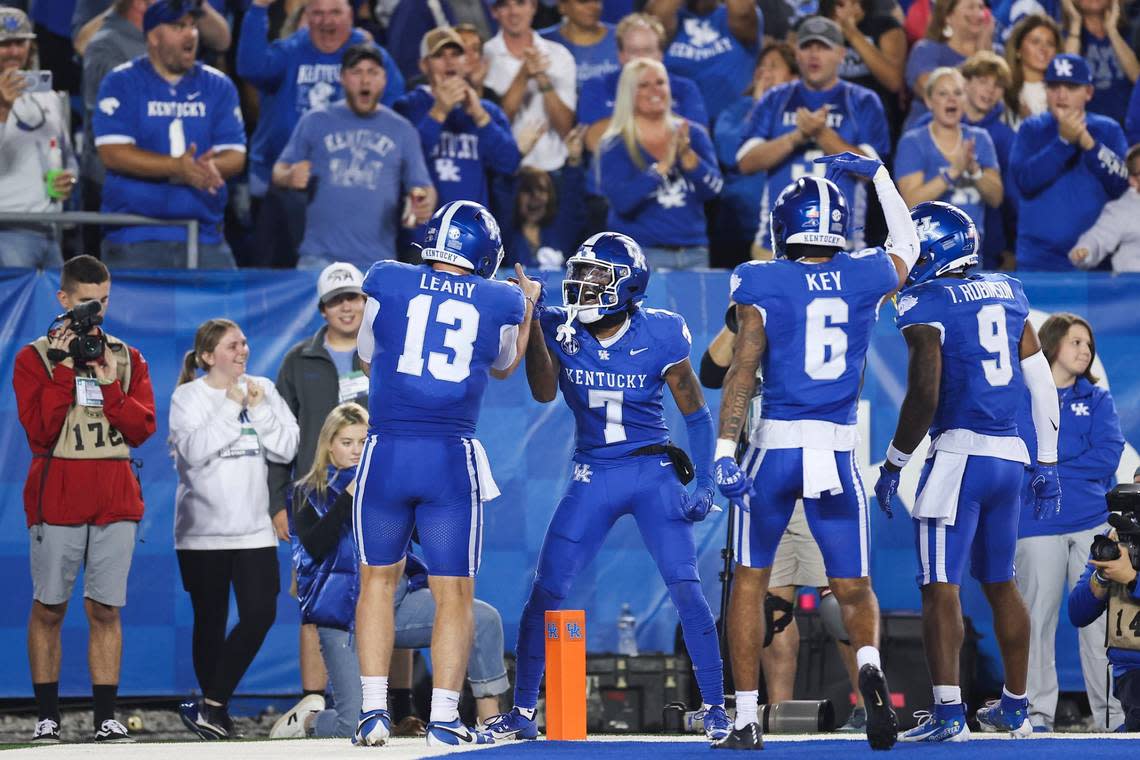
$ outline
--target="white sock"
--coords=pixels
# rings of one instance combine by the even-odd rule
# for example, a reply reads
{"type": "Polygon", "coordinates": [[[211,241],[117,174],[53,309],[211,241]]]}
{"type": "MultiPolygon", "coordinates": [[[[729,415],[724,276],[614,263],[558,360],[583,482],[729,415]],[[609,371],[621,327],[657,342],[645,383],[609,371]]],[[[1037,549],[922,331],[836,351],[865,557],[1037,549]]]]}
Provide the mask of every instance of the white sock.
{"type": "Polygon", "coordinates": [[[953,685],[933,685],[933,695],[935,705],[952,704],[961,704],[961,690],[959,686],[953,685]]]}
{"type": "Polygon", "coordinates": [[[736,715],[734,728],[739,729],[746,727],[749,723],[758,723],[758,718],[757,714],[758,708],[758,690],[751,691],[736,691],[736,715]]]}
{"type": "Polygon", "coordinates": [[[1022,700],[1027,698],[1027,694],[1019,694],[1021,695],[1014,694],[1008,690],[1008,688],[1003,685],[1002,695],[1012,700],[1022,700]]]}
{"type": "Polygon", "coordinates": [[[362,695],[362,711],[367,712],[373,710],[387,710],[388,677],[384,676],[360,676],[362,695]]]}
{"type": "Polygon", "coordinates": [[[517,709],[521,715],[529,720],[534,720],[536,712],[536,708],[526,708],[515,705],[515,709],[517,709]]]}
{"type": "Polygon", "coordinates": [[[437,688],[433,688],[429,722],[451,722],[459,718],[458,705],[460,697],[460,692],[437,688]]]}
{"type": "Polygon", "coordinates": [[[876,647],[869,646],[863,646],[857,650],[856,654],[857,662],[857,666],[860,670],[865,664],[870,664],[881,670],[881,665],[880,654],[876,647]]]}

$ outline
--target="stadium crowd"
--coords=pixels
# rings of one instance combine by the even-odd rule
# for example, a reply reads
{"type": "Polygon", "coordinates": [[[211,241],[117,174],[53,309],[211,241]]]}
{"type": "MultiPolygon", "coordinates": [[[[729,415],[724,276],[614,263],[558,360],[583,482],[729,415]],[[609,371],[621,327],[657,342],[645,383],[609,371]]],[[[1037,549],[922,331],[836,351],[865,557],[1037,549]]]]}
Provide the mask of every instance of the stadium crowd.
{"type": "MultiPolygon", "coordinates": [[[[187,227],[180,225],[65,228],[62,233],[34,218],[40,212],[78,209],[198,221],[199,267],[321,267],[340,259],[364,269],[377,259],[415,260],[424,222],[439,204],[464,198],[488,205],[502,226],[509,261],[557,270],[580,240],[605,228],[637,238],[657,268],[727,267],[769,254],[768,214],[780,189],[798,176],[823,174],[813,158],[845,149],[881,158],[894,170],[909,205],[939,198],[964,208],[982,235],[986,269],[1136,271],[1140,249],[1126,218],[1139,197],[1140,89],[1137,85],[1140,3],[1112,0],[1038,3],[864,0],[787,3],[774,0],[332,0],[52,0],[31,0],[28,10],[0,6],[0,207],[20,219],[0,224],[0,266],[55,266],[77,253],[94,254],[115,267],[185,267],[187,227]]],[[[852,244],[879,244],[887,234],[881,211],[866,181],[849,180],[843,189],[853,200],[852,244]]]]}

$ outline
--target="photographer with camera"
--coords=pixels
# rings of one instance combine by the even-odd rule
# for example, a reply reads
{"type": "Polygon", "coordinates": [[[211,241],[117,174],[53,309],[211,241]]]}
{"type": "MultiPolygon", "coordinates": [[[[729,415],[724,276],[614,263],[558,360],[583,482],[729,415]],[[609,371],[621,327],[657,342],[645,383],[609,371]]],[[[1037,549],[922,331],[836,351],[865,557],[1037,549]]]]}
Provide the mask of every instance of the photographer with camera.
{"type": "Polygon", "coordinates": [[[1119,485],[1108,495],[1108,507],[1115,513],[1110,515],[1109,522],[1115,529],[1095,537],[1091,550],[1089,563],[1078,583],[1070,593],[1068,601],[1070,622],[1077,627],[1084,628],[1101,621],[1107,608],[1107,658],[1113,668],[1114,694],[1120,702],[1124,715],[1123,731],[1140,732],[1140,593],[1137,589],[1137,570],[1140,565],[1140,523],[1137,513],[1140,508],[1140,484],[1119,485]]]}
{"type": "Polygon", "coordinates": [[[64,264],[57,298],[67,313],[57,317],[47,334],[17,353],[13,382],[19,415],[33,455],[23,494],[29,533],[33,599],[28,628],[28,653],[38,713],[33,742],[57,742],[61,739],[58,691],[61,655],[61,628],[77,575],[84,570],[84,604],[90,628],[88,659],[93,688],[95,741],[130,741],[126,729],[114,718],[122,642],[119,609],[126,604],[126,585],[138,526],[144,507],[139,483],[131,467],[131,448],[141,446],[155,431],[155,406],[148,368],[140,353],[99,328],[109,300],[110,278],[107,268],[95,258],[83,254],[64,264]]]}
{"type": "MultiPolygon", "coordinates": [[[[27,16],[17,8],[0,7],[0,211],[36,213],[59,210],[60,203],[69,197],[76,182],[75,162],[70,146],[69,131],[61,94],[52,91],[51,71],[28,70],[36,59],[33,49],[36,35],[27,16]]],[[[0,228],[0,267],[57,268],[63,263],[60,247],[49,226],[28,222],[0,228]]]]}

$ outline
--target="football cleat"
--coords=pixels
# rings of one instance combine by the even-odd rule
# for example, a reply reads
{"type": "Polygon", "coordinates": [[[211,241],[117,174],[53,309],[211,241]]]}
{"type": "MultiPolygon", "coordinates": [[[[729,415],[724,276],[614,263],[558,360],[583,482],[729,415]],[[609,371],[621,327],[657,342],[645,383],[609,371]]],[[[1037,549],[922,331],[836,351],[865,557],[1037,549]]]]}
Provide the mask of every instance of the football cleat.
{"type": "Polygon", "coordinates": [[[742,728],[732,730],[723,738],[711,744],[712,749],[743,750],[763,750],[763,741],[761,731],[758,723],[752,722],[742,728]]]}
{"type": "Polygon", "coordinates": [[[733,729],[733,723],[727,714],[723,705],[713,705],[699,711],[694,717],[694,722],[699,715],[702,720],[706,738],[711,742],[717,742],[727,737],[733,729]]]}
{"type": "Polygon", "coordinates": [[[913,728],[898,735],[899,742],[966,742],[970,737],[970,732],[966,722],[964,704],[936,705],[933,712],[925,711],[916,712],[914,716],[919,719],[918,725],[913,728]]]}
{"type": "Polygon", "coordinates": [[[38,721],[35,727],[32,739],[33,743],[43,744],[56,743],[61,741],[60,725],[56,719],[46,718],[38,721]]]}
{"type": "Polygon", "coordinates": [[[871,749],[882,750],[890,749],[897,741],[898,723],[897,717],[891,705],[889,688],[884,673],[879,668],[869,663],[860,668],[858,681],[859,689],[863,697],[867,715],[867,735],[871,749]]]}
{"type": "Polygon", "coordinates": [[[985,706],[977,710],[976,715],[980,728],[985,732],[1009,732],[1014,738],[1024,738],[1034,733],[1034,729],[1028,718],[1029,706],[1028,699],[1016,700],[1001,699],[988,701],[985,706]]]}
{"type": "Polygon", "coordinates": [[[536,720],[525,717],[516,706],[511,711],[494,716],[486,721],[483,729],[491,735],[496,742],[509,739],[520,739],[531,740],[536,739],[538,734],[536,720]]]}
{"type": "Polygon", "coordinates": [[[495,744],[495,739],[489,732],[481,731],[474,731],[462,723],[461,718],[448,722],[430,722],[427,727],[427,746],[455,746],[462,745],[495,744]]]}
{"type": "Polygon", "coordinates": [[[391,718],[387,710],[371,710],[366,712],[361,712],[353,739],[353,745],[372,746],[383,746],[391,734],[391,718]]]}

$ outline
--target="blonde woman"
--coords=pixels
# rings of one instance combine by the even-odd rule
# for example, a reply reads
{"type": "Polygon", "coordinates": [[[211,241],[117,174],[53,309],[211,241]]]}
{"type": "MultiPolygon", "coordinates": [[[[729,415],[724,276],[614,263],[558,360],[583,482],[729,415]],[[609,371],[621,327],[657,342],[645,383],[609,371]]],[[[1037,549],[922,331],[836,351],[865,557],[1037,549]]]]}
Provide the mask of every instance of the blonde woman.
{"type": "Polygon", "coordinates": [[[1003,185],[995,149],[989,133],[985,129],[961,123],[966,111],[965,79],[957,68],[941,67],[931,73],[926,84],[926,101],[932,116],[930,123],[907,131],[899,142],[895,167],[899,190],[908,206],[913,207],[925,201],[940,200],[956,205],[974,221],[980,239],[984,234],[987,207],[996,208],[1003,200],[1003,185]]]}
{"type": "Polygon", "coordinates": [[[1005,52],[1012,76],[1012,82],[1005,94],[1008,121],[1015,129],[1024,118],[1047,111],[1047,104],[1044,77],[1050,61],[1060,51],[1061,39],[1060,29],[1052,19],[1042,14],[1031,14],[1022,18],[1014,27],[1007,41],[1005,52]]]}
{"type": "Polygon", "coordinates": [[[192,657],[203,700],[183,703],[180,714],[185,725],[202,739],[233,739],[233,726],[227,711],[227,702],[258,651],[275,617],[278,582],[277,539],[269,514],[267,460],[285,464],[294,458],[299,436],[297,421],[269,379],[245,374],[250,353],[246,338],[237,324],[227,319],[209,319],[198,328],[192,349],[186,353],[179,382],[171,400],[169,438],[179,477],[175,511],[175,542],[184,589],[189,593],[194,612],[192,657]],[[237,601],[238,621],[226,634],[231,586],[237,601]]]}
{"type": "Polygon", "coordinates": [[[930,19],[925,37],[914,46],[907,60],[905,72],[906,83],[913,95],[912,105],[904,125],[904,131],[913,127],[917,121],[927,110],[924,97],[927,80],[932,71],[942,66],[957,66],[977,51],[992,49],[994,22],[982,0],[948,0],[936,4],[930,19]]]}
{"type": "Polygon", "coordinates": [[[720,194],[723,183],[712,144],[706,129],[673,113],[669,78],[662,63],[648,58],[635,58],[624,66],[618,85],[614,114],[599,146],[599,189],[609,202],[607,229],[629,235],[640,243],[651,268],[686,269],[708,266],[708,244],[704,203],[720,194]]]}

